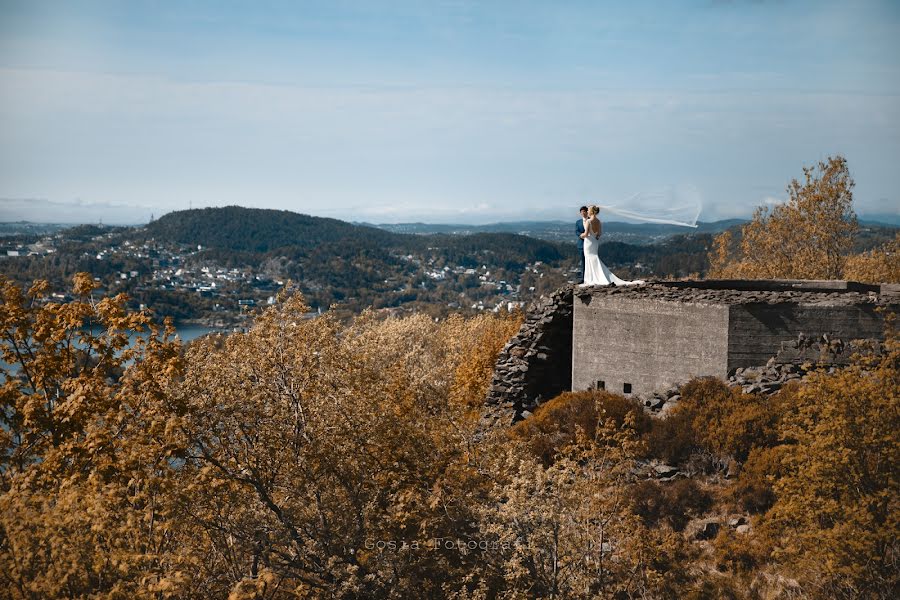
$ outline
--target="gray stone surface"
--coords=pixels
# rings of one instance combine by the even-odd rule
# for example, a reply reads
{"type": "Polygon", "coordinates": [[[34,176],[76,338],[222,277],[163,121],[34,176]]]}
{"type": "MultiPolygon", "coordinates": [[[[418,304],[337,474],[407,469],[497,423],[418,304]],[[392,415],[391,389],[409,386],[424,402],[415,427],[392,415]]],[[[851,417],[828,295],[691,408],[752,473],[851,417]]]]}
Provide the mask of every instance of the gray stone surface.
{"type": "MultiPolygon", "coordinates": [[[[801,334],[815,347],[815,354],[821,354],[822,335],[842,346],[857,338],[878,339],[883,337],[884,327],[883,316],[876,311],[878,305],[869,302],[851,306],[822,304],[753,304],[729,306],[728,329],[728,370],[762,364],[789,344],[795,342],[801,334]]],[[[814,354],[802,355],[798,353],[797,360],[818,360],[814,354]]],[[[849,353],[844,358],[849,360],[849,353]]]]}
{"type": "Polygon", "coordinates": [[[728,307],[716,305],[627,296],[622,294],[611,294],[607,296],[576,296],[574,303],[573,359],[572,384],[575,391],[598,387],[617,393],[625,393],[628,383],[632,394],[642,395],[667,388],[690,377],[707,375],[727,376],[728,307]]]}

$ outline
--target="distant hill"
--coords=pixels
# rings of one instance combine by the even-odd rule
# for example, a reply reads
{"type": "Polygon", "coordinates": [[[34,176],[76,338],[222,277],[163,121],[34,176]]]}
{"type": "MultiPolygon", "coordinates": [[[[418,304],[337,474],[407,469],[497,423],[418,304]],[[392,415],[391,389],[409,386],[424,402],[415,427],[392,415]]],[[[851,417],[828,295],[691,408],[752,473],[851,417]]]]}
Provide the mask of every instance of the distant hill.
{"type": "Polygon", "coordinates": [[[60,202],[37,198],[0,198],[0,214],[5,221],[24,221],[43,224],[48,223],[63,224],[68,226],[89,223],[96,224],[101,223],[123,225],[133,225],[147,222],[151,217],[155,209],[148,207],[101,202],[82,201],[60,202]]]}
{"type": "Polygon", "coordinates": [[[446,255],[469,254],[475,262],[484,254],[492,255],[492,262],[502,264],[525,264],[535,260],[552,261],[562,259],[570,252],[551,242],[503,232],[478,232],[468,237],[441,235],[427,237],[392,232],[372,226],[349,223],[334,219],[316,217],[285,211],[230,206],[221,208],[208,208],[179,211],[167,214],[142,228],[142,236],[160,241],[191,245],[200,245],[212,250],[257,254],[276,254],[296,257],[305,256],[326,258],[330,255],[349,259],[362,253],[370,257],[412,253],[419,254],[433,248],[446,255]]]}
{"type": "Polygon", "coordinates": [[[375,228],[351,224],[334,219],[316,217],[280,210],[247,208],[236,206],[194,209],[169,213],[143,227],[145,234],[156,239],[184,244],[197,244],[211,248],[244,252],[265,252],[284,247],[312,248],[318,245],[342,240],[363,238],[377,244],[392,244],[396,237],[389,232],[375,228]]]}
{"type": "MultiPolygon", "coordinates": [[[[574,217],[571,221],[521,221],[503,222],[481,225],[453,224],[432,224],[417,222],[413,223],[379,224],[359,223],[362,225],[380,228],[390,231],[406,233],[464,233],[477,231],[488,232],[514,232],[519,230],[546,227],[562,227],[571,228],[578,218],[574,217]]],[[[693,231],[710,232],[724,230],[734,225],[748,222],[744,219],[729,219],[712,222],[698,222],[698,228],[687,228],[682,226],[648,223],[637,224],[614,221],[604,221],[604,227],[612,231],[640,231],[657,233],[661,232],[682,233],[693,231]]]]}
{"type": "MultiPolygon", "coordinates": [[[[509,301],[530,301],[577,277],[580,258],[574,232],[575,220],[507,223],[483,226],[411,224],[386,229],[290,212],[232,206],[172,212],[142,227],[80,226],[59,231],[54,241],[55,254],[2,257],[4,273],[26,286],[36,279],[48,279],[55,288],[64,289],[76,271],[90,271],[106,288],[126,291],[134,303],[153,307],[160,314],[182,319],[219,318],[219,311],[238,312],[238,298],[253,298],[262,303],[285,279],[297,283],[311,307],[327,307],[337,302],[350,313],[371,306],[378,308],[414,307],[436,316],[447,310],[505,305],[509,301]],[[206,282],[208,269],[226,269],[233,274],[213,296],[200,294],[197,281],[206,282]]],[[[707,255],[715,233],[729,227],[738,228],[740,220],[701,224],[697,229],[607,222],[600,251],[605,263],[622,276],[629,278],[678,277],[704,273],[708,269],[707,255]]],[[[863,226],[853,251],[866,250],[894,237],[896,229],[863,226]]],[[[20,233],[14,243],[24,243],[20,233]]]]}
{"type": "Polygon", "coordinates": [[[876,215],[867,215],[859,217],[859,223],[866,226],[889,227],[896,227],[900,226],[900,215],[894,214],[880,214],[876,215]]]}

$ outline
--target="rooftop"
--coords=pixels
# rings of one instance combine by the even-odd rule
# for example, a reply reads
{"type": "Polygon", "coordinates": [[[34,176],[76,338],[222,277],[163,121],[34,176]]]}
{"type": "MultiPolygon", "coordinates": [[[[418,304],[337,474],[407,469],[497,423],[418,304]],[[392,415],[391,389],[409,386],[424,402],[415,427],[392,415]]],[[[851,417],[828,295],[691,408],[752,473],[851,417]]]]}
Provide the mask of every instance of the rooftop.
{"type": "Polygon", "coordinates": [[[623,287],[605,286],[575,287],[574,295],[584,301],[590,297],[613,297],[713,304],[749,304],[762,303],[775,304],[788,303],[792,304],[847,305],[865,304],[884,305],[900,305],[900,286],[893,284],[874,285],[842,280],[699,280],[695,281],[650,281],[643,285],[623,287]]]}

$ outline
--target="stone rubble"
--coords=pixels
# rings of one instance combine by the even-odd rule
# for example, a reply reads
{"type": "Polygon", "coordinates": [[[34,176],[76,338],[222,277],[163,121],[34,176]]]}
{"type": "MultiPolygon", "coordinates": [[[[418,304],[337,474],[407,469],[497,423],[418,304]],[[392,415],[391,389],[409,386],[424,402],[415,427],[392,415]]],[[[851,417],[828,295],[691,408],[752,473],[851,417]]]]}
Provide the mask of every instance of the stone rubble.
{"type": "MultiPolygon", "coordinates": [[[[779,362],[778,357],[772,357],[765,366],[738,368],[727,379],[726,384],[730,386],[739,386],[744,394],[754,394],[771,395],[779,391],[791,381],[804,381],[812,372],[824,372],[831,374],[846,366],[846,362],[842,360],[843,356],[839,355],[830,359],[824,355],[818,362],[797,363],[793,362],[779,362]]],[[[680,401],[681,397],[679,387],[672,387],[664,392],[652,394],[645,398],[636,397],[648,413],[661,418],[666,418],[680,401]]],[[[881,346],[876,340],[861,340],[859,344],[852,345],[855,350],[880,352],[881,346]]]]}
{"type": "Polygon", "coordinates": [[[498,358],[486,401],[487,409],[482,419],[482,428],[492,428],[496,426],[508,426],[530,415],[541,402],[548,400],[571,388],[571,352],[560,349],[570,349],[572,341],[573,287],[571,283],[555,291],[550,297],[541,299],[530,307],[519,331],[504,347],[498,358]]]}

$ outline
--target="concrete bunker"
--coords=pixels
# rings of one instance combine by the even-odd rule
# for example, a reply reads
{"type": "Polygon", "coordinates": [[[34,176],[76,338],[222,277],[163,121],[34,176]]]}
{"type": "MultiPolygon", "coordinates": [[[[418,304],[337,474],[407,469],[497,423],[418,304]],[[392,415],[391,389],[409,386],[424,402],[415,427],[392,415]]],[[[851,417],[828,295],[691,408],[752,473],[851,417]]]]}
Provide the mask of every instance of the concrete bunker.
{"type": "Polygon", "coordinates": [[[896,312],[900,306],[900,285],[870,285],[844,281],[744,280],[709,280],[697,281],[652,282],[636,287],[596,287],[564,286],[530,308],[519,332],[508,342],[498,357],[482,420],[482,428],[504,427],[529,416],[540,404],[565,391],[596,389],[642,397],[661,392],[697,376],[713,376],[725,379],[743,368],[765,365],[773,356],[784,363],[817,363],[846,364],[855,349],[853,339],[883,340],[885,312],[896,312]]]}
{"type": "Polygon", "coordinates": [[[711,280],[683,282],[656,282],[642,286],[578,288],[574,289],[571,390],[598,388],[628,395],[643,395],[658,392],[697,376],[713,376],[725,379],[739,368],[763,365],[774,356],[786,361],[814,361],[827,354],[833,362],[845,362],[854,349],[853,340],[866,339],[883,340],[885,311],[897,312],[899,298],[897,286],[877,286],[844,281],[744,280],[711,280]]]}

